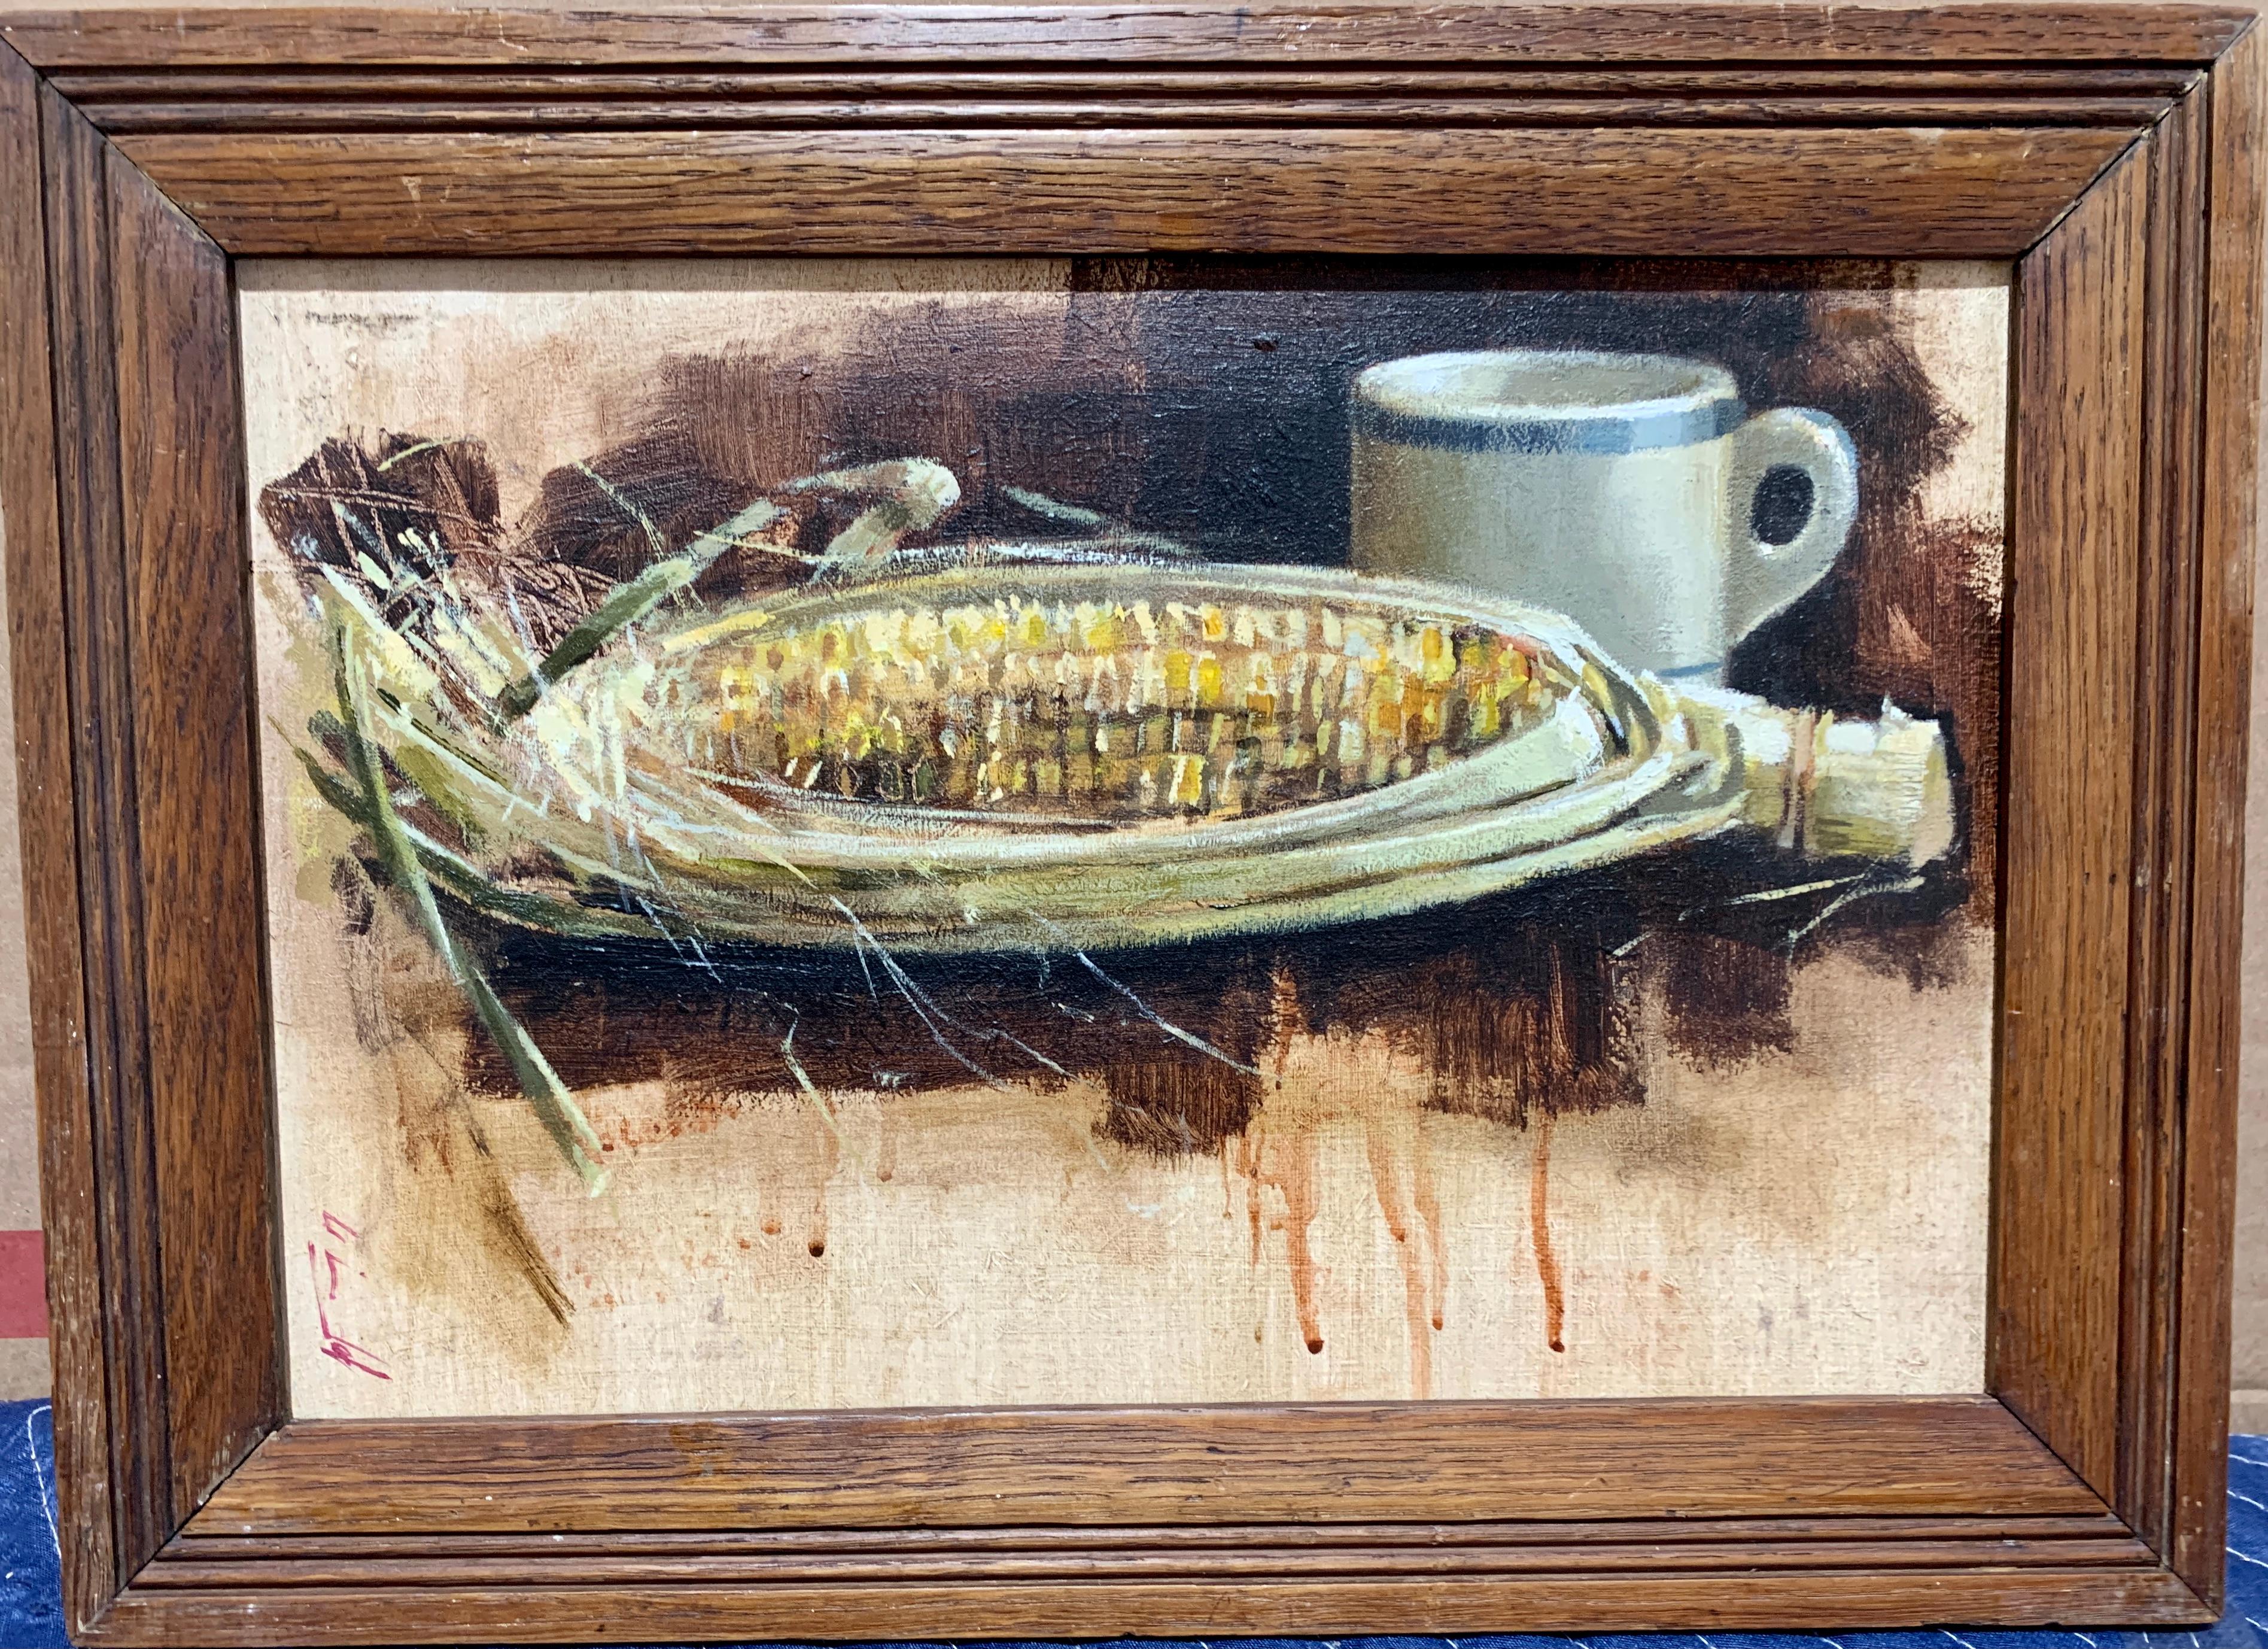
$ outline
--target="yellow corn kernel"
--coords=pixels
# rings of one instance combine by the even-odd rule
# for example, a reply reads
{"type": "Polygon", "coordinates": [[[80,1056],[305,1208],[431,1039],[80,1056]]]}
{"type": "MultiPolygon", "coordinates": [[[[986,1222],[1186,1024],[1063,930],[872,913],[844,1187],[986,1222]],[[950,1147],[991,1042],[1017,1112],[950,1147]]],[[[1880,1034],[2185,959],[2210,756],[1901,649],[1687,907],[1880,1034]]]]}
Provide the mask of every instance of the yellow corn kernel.
{"type": "Polygon", "coordinates": [[[1193,689],[1193,677],[1196,661],[1189,652],[1176,649],[1167,652],[1162,660],[1164,699],[1167,708],[1180,709],[1188,707],[1193,689]]]}
{"type": "Polygon", "coordinates": [[[1211,652],[1201,656],[1197,664],[1195,694],[1197,707],[1204,710],[1217,710],[1222,707],[1223,674],[1219,659],[1211,652]]]}
{"type": "Polygon", "coordinates": [[[1197,807],[1202,803],[1206,767],[1204,757],[1194,755],[1183,755],[1174,758],[1167,799],[1171,805],[1197,807]]]}

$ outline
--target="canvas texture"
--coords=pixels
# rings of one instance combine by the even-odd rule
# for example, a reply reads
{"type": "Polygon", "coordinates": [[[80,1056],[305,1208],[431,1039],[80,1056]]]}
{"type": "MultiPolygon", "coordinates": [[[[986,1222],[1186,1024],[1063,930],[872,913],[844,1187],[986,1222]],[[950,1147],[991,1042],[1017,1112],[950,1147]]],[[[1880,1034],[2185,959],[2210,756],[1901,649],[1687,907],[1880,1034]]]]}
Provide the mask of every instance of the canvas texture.
{"type": "Polygon", "coordinates": [[[618,267],[247,265],[241,273],[284,1211],[296,1412],[371,1415],[1033,1402],[1977,1390],[1981,1387],[1992,965],[1991,909],[2007,271],[1965,265],[1823,269],[1776,291],[1401,267],[898,261],[618,267]]]}

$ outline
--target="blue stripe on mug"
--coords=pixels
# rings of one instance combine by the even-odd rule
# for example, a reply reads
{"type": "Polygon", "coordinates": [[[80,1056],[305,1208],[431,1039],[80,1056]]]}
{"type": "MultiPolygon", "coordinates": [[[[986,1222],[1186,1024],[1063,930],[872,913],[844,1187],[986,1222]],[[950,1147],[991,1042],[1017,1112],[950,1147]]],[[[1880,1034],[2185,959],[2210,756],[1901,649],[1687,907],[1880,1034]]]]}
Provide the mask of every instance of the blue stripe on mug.
{"type": "Polygon", "coordinates": [[[1628,415],[1606,411],[1570,417],[1438,417],[1397,411],[1359,396],[1351,403],[1355,432],[1370,438],[1405,445],[1457,451],[1565,452],[1609,454],[1690,445],[1728,435],[1746,420],[1746,408],[1738,399],[1724,399],[1628,415]]]}

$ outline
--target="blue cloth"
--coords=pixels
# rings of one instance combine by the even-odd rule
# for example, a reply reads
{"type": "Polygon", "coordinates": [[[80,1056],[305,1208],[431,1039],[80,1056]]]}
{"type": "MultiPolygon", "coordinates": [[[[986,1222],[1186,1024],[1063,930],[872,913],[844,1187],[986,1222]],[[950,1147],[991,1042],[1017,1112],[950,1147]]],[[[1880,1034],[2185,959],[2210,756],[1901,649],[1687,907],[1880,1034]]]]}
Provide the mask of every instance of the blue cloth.
{"type": "MultiPolygon", "coordinates": [[[[1598,1634],[1578,1637],[1515,1636],[1395,1637],[1339,1639],[1329,1645],[1299,1639],[1239,1640],[1240,1649],[2268,1649],[2268,1435],[2232,1439],[2228,1609],[2220,1623],[2195,1632],[1937,1631],[1812,1634],[1598,1634]]],[[[50,1406],[41,1402],[0,1403],[0,1649],[68,1649],[61,1618],[50,1406]]],[[[1147,1640],[1139,1649],[1204,1649],[1201,1645],[1147,1640]]],[[[1038,1645],[992,1645],[987,1649],[1041,1649],[1038,1645]]],[[[1044,1649],[1094,1649],[1066,1644],[1044,1649]]]]}
{"type": "Polygon", "coordinates": [[[35,1649],[68,1645],[62,1621],[51,1410],[48,1402],[0,1402],[0,1645],[8,1649],[35,1649]]]}

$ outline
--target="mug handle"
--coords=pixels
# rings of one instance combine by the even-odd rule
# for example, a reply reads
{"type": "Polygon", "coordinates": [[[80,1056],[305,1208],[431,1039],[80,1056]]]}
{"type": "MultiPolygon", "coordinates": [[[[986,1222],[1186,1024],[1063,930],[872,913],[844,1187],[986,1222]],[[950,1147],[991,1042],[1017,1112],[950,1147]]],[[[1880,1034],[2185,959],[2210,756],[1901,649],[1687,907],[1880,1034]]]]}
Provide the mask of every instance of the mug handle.
{"type": "Polygon", "coordinates": [[[1838,420],[1813,409],[1782,408],[1762,412],[1734,432],[1730,495],[1738,512],[1732,540],[1742,547],[1727,582],[1728,633],[1734,642],[1815,585],[1833,563],[1845,544],[1857,510],[1857,460],[1854,446],[1838,420]],[[1756,537],[1753,530],[1755,494],[1768,473],[1778,467],[1797,468],[1808,477],[1813,490],[1808,519],[1794,538],[1780,545],[1756,537]]]}

